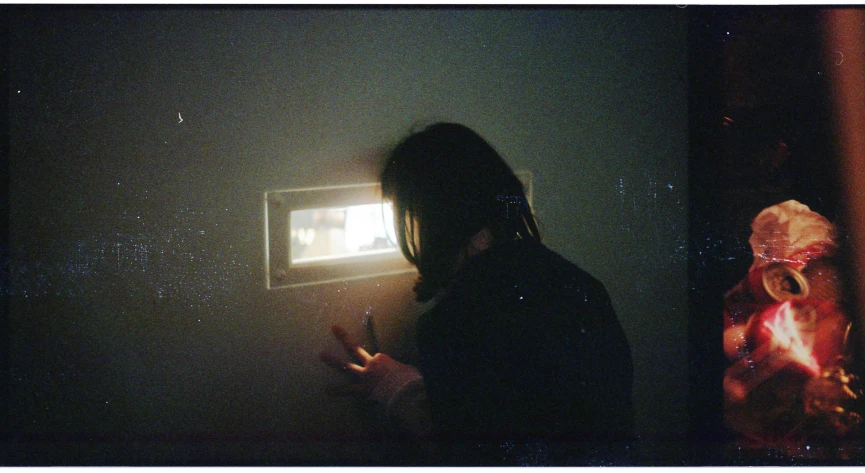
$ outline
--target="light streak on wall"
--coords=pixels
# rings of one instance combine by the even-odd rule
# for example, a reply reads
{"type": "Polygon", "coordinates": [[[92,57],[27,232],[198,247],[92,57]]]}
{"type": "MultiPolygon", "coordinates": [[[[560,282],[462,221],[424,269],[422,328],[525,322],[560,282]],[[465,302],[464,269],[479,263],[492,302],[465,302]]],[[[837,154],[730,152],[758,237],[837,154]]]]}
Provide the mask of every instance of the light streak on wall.
{"type": "MultiPolygon", "coordinates": [[[[857,312],[859,327],[865,326],[865,233],[865,133],[865,90],[865,11],[858,9],[830,9],[825,11],[824,23],[825,33],[824,48],[828,71],[832,71],[831,78],[836,138],[840,150],[842,175],[846,198],[849,229],[853,250],[853,271],[855,275],[858,307],[857,312]],[[842,52],[844,60],[838,61],[838,51],[842,52]]],[[[862,346],[865,346],[865,331],[860,330],[862,346]]]]}

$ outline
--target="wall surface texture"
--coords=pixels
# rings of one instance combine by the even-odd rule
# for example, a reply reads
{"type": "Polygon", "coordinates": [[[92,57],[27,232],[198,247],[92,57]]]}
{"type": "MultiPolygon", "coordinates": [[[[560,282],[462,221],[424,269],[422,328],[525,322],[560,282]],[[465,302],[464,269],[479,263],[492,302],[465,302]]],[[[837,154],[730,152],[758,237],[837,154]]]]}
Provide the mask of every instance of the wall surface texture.
{"type": "Polygon", "coordinates": [[[10,426],[21,438],[6,450],[7,462],[35,464],[343,464],[398,463],[401,455],[384,441],[389,428],[364,403],[325,396],[326,386],[342,381],[317,359],[320,350],[338,351],[328,327],[339,322],[364,341],[363,316],[372,314],[381,350],[405,361],[412,361],[414,320],[423,309],[413,302],[411,274],[271,292],[264,285],[263,191],[376,181],[381,152],[417,126],[440,120],[465,123],[486,137],[514,168],[534,174],[534,204],[546,244],[605,283],[634,352],[637,429],[649,442],[682,437],[686,429],[687,365],[686,259],[687,183],[686,24],[681,8],[600,9],[268,9],[38,8],[13,9],[9,50],[11,262],[2,283],[10,302],[10,426]]]}

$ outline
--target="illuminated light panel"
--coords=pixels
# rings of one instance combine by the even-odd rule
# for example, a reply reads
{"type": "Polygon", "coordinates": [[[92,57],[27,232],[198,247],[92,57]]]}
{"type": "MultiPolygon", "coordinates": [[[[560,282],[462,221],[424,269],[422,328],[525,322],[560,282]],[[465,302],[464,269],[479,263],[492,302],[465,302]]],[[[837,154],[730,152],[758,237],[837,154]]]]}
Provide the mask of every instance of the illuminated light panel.
{"type": "Polygon", "coordinates": [[[297,210],[291,212],[290,222],[291,232],[291,264],[296,265],[329,262],[337,262],[341,259],[360,256],[381,255],[398,252],[394,228],[392,207],[390,203],[366,204],[337,208],[321,208],[297,210]]]}
{"type": "Polygon", "coordinates": [[[417,270],[405,258],[397,247],[393,226],[393,213],[389,204],[383,203],[379,183],[361,184],[268,191],[264,193],[265,283],[268,289],[291,288],[410,273],[417,270]]]}

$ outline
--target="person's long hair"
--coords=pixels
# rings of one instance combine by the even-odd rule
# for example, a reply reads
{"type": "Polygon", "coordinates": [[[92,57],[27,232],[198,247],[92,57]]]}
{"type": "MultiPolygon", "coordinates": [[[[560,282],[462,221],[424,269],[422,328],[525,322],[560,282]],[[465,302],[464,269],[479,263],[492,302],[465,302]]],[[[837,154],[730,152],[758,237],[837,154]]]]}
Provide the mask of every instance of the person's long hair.
{"type": "Polygon", "coordinates": [[[491,232],[494,244],[501,241],[519,239],[541,240],[537,224],[525,195],[522,183],[492,146],[471,129],[459,124],[437,123],[411,135],[398,144],[389,155],[381,177],[383,198],[392,202],[398,243],[404,256],[418,268],[419,280],[415,287],[418,301],[427,302],[449,283],[457,263],[473,236],[486,227],[491,232]]]}

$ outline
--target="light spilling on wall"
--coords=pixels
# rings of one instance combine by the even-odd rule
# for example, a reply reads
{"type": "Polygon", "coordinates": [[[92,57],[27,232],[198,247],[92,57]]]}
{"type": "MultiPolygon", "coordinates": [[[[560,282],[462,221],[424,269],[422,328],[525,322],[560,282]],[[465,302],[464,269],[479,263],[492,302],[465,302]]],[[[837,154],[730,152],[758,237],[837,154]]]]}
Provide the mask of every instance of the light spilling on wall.
{"type": "Polygon", "coordinates": [[[292,211],[290,217],[291,261],[293,265],[333,262],[345,258],[392,253],[398,251],[394,231],[392,206],[388,203],[372,203],[345,207],[305,209],[292,211]]]}

